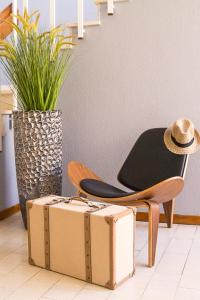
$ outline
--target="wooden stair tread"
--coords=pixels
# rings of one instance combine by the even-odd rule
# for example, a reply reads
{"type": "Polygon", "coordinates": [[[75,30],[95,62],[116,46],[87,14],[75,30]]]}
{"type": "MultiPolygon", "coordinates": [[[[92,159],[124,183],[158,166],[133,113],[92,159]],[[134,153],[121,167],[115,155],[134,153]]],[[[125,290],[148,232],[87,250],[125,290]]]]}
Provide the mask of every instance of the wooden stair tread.
{"type": "Polygon", "coordinates": [[[4,22],[2,21],[8,18],[12,12],[12,3],[9,5],[4,9],[0,12],[0,23],[4,22]]]}
{"type": "MultiPolygon", "coordinates": [[[[5,39],[12,31],[12,27],[8,24],[5,22],[1,22],[0,25],[0,37],[1,39],[5,39]]],[[[8,21],[12,21],[12,17],[10,16],[7,18],[5,19],[8,21]]]]}
{"type": "Polygon", "coordinates": [[[12,31],[12,27],[7,23],[3,20],[10,21],[8,22],[12,21],[11,12],[12,14],[12,3],[9,5],[4,9],[0,12],[0,37],[1,39],[5,39],[12,31]]]}

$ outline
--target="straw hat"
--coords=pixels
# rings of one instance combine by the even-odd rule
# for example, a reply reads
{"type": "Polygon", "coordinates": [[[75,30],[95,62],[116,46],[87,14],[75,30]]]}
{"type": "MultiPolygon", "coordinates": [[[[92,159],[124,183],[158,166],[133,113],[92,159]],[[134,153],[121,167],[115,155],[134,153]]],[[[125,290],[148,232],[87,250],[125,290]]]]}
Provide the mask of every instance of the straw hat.
{"type": "Polygon", "coordinates": [[[195,129],[193,124],[190,120],[186,119],[179,119],[173,123],[169,128],[167,128],[164,134],[164,141],[167,148],[173,153],[182,155],[185,154],[191,154],[197,152],[200,148],[200,133],[195,129]]]}

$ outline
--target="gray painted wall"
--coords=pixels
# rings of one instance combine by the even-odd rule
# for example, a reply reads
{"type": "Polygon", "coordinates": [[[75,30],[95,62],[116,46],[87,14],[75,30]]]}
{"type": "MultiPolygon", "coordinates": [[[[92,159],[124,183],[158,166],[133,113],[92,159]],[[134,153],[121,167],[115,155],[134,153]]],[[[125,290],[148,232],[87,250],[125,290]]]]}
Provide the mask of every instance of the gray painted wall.
{"type": "MultiPolygon", "coordinates": [[[[85,40],[81,41],[74,54],[74,60],[70,74],[61,93],[60,106],[63,110],[64,136],[64,164],[73,159],[80,160],[92,168],[101,176],[111,183],[117,184],[116,177],[118,171],[132,146],[141,132],[152,127],[166,126],[179,117],[190,117],[200,129],[200,5],[199,0],[134,0],[129,2],[116,5],[116,14],[112,17],[106,16],[105,7],[102,7],[102,23],[100,27],[87,28],[85,40]]],[[[177,201],[176,212],[183,214],[200,214],[200,186],[199,182],[200,174],[200,154],[198,153],[190,157],[184,191],[177,201]]],[[[66,176],[66,172],[64,168],[63,194],[73,194],[73,189],[66,176]]],[[[5,180],[3,176],[5,161],[0,153],[1,167],[1,184],[0,188],[1,196],[5,195],[4,184],[5,180]]],[[[4,199],[1,208],[11,205],[9,201],[14,195],[4,199]]],[[[12,184],[8,182],[8,189],[12,184]]]]}
{"type": "Polygon", "coordinates": [[[8,114],[3,116],[4,132],[5,136],[3,138],[3,150],[0,154],[0,211],[12,206],[19,202],[18,201],[17,185],[16,181],[15,164],[14,150],[13,131],[9,125],[9,118],[8,114]]]}
{"type": "MultiPolygon", "coordinates": [[[[129,2],[116,5],[116,12],[113,17],[105,15],[105,7],[102,7],[102,26],[87,29],[85,39],[81,41],[74,54],[74,60],[70,74],[64,86],[61,96],[60,106],[63,110],[64,134],[64,164],[73,159],[81,161],[91,167],[101,176],[111,183],[117,184],[116,175],[129,151],[141,132],[152,127],[161,127],[168,126],[171,122],[180,117],[187,117],[192,119],[196,126],[200,128],[200,0],[135,0],[129,2]]],[[[200,153],[190,156],[184,191],[178,199],[176,206],[176,213],[200,215],[200,153]]],[[[67,179],[65,170],[63,191],[66,195],[74,192],[67,179]]]]}

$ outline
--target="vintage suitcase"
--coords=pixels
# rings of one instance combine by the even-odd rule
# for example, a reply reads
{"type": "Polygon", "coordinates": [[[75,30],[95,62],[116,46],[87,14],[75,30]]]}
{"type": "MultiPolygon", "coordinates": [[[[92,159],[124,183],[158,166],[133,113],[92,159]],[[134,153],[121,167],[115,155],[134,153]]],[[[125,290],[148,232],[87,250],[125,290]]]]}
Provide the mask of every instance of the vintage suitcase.
{"type": "Polygon", "coordinates": [[[135,223],[135,209],[126,207],[92,202],[86,199],[78,197],[69,198],[54,196],[50,196],[28,201],[27,202],[28,229],[29,251],[29,262],[34,265],[67,275],[112,289],[134,274],[134,245],[135,223]]]}

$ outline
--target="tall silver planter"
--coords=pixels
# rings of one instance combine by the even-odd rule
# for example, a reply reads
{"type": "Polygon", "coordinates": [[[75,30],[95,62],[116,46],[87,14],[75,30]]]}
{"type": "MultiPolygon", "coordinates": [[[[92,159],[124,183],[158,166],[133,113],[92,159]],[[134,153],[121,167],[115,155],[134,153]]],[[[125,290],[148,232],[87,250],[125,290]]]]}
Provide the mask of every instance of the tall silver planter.
{"type": "Polygon", "coordinates": [[[51,194],[57,195],[61,195],[62,185],[62,124],[61,111],[55,110],[57,111],[48,111],[44,112],[40,111],[31,111],[27,112],[21,111],[17,111],[13,113],[14,129],[14,136],[17,180],[20,205],[24,226],[27,227],[26,212],[26,200],[33,199],[51,194]]]}

